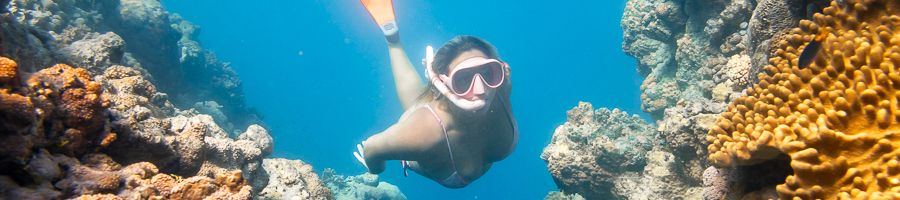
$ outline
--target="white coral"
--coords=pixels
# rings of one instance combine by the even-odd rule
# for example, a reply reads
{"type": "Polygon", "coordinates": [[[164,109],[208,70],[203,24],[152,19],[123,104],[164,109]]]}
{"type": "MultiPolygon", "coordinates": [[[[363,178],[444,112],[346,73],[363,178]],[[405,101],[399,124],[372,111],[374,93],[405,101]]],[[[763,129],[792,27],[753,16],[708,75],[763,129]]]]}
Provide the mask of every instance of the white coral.
{"type": "Polygon", "coordinates": [[[732,88],[742,88],[749,84],[749,72],[751,64],[751,60],[749,56],[741,54],[739,54],[731,57],[728,61],[724,70],[727,80],[725,81],[730,81],[732,86],[738,86],[732,88]]]}

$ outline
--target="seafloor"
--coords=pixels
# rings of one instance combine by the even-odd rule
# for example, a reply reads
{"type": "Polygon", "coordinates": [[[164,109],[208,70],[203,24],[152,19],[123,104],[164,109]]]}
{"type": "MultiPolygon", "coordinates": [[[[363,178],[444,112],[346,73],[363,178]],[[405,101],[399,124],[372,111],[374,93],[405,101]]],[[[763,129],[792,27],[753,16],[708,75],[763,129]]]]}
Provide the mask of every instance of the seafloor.
{"type": "MultiPolygon", "coordinates": [[[[623,51],[637,60],[637,72],[645,78],[641,87],[642,110],[652,116],[652,123],[616,109],[594,109],[590,103],[580,103],[567,113],[567,121],[557,128],[540,158],[546,161],[549,171],[560,190],[548,193],[547,199],[900,199],[900,123],[900,83],[900,69],[900,34],[892,30],[900,24],[900,1],[889,0],[628,0],[621,23],[624,33],[623,51]],[[811,52],[814,57],[800,56],[810,42],[820,45],[811,52]]],[[[406,199],[398,188],[371,175],[344,176],[328,169],[318,174],[304,161],[270,157],[274,141],[254,111],[244,104],[240,79],[233,70],[194,40],[198,32],[192,24],[164,10],[157,0],[15,0],[0,0],[0,199],[406,199]]]]}

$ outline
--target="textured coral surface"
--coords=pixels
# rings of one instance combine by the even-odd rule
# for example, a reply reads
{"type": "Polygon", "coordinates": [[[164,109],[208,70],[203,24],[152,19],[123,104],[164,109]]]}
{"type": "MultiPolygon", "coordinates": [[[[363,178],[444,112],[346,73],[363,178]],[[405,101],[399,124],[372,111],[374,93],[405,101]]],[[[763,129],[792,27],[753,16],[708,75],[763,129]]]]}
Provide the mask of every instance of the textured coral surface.
{"type": "MultiPolygon", "coordinates": [[[[617,109],[611,110],[603,108],[594,110],[590,103],[580,102],[578,106],[567,112],[567,122],[557,128],[549,145],[544,148],[541,158],[547,163],[548,169],[557,185],[562,191],[570,194],[577,193],[587,199],[626,198],[638,194],[630,191],[639,191],[634,187],[641,187],[638,183],[630,185],[622,185],[626,183],[642,182],[640,174],[646,167],[650,156],[648,152],[658,145],[660,140],[652,127],[636,115],[630,115],[617,109]],[[620,181],[624,177],[629,177],[631,181],[620,181]],[[629,192],[617,192],[613,190],[626,190],[629,192]]],[[[669,180],[677,182],[677,178],[669,180]]]]}
{"type": "Polygon", "coordinates": [[[900,98],[900,70],[895,66],[900,65],[900,33],[894,30],[900,26],[900,2],[892,0],[847,0],[845,5],[834,2],[820,14],[816,14],[813,21],[800,21],[800,28],[794,29],[777,43],[775,54],[765,68],[766,73],[759,76],[759,83],[747,91],[747,96],[735,100],[720,117],[707,136],[710,162],[721,167],[754,165],[786,153],[790,158],[790,166],[793,171],[776,189],[781,198],[822,199],[891,199],[900,198],[900,123],[900,98]],[[799,53],[818,35],[825,35],[821,48],[812,64],[806,68],[797,67],[799,53]]]}
{"type": "MultiPolygon", "coordinates": [[[[109,100],[103,92],[103,85],[93,79],[86,69],[59,64],[29,75],[26,79],[13,74],[10,80],[27,79],[26,85],[15,82],[0,83],[0,115],[4,120],[0,122],[0,145],[0,164],[3,170],[0,175],[0,199],[55,199],[81,196],[88,199],[198,199],[209,197],[216,199],[249,199],[252,190],[239,171],[225,171],[202,176],[196,176],[182,180],[176,176],[160,173],[156,166],[148,162],[139,162],[123,167],[104,153],[100,153],[116,140],[117,134],[110,131],[108,112],[109,100]]],[[[0,57],[5,66],[16,66],[14,61],[0,57]]]]}
{"type": "Polygon", "coordinates": [[[0,57],[0,83],[6,83],[13,80],[16,76],[18,67],[16,63],[12,60],[4,57],[0,57]]]}

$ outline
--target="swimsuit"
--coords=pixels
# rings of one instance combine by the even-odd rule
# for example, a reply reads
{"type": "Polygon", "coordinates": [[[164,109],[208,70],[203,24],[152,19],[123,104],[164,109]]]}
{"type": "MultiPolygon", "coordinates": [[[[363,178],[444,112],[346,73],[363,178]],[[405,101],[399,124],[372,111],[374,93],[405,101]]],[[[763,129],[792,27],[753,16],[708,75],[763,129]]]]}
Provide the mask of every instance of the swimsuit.
{"type": "MultiPolygon", "coordinates": [[[[455,160],[453,156],[452,149],[449,142],[449,138],[446,127],[442,120],[430,105],[426,104],[420,104],[415,106],[414,106],[401,116],[401,121],[405,119],[413,111],[417,110],[422,107],[424,107],[428,109],[441,126],[443,134],[445,138],[453,171],[453,173],[444,179],[438,182],[448,188],[460,188],[470,184],[459,172],[456,166],[455,160]]],[[[513,130],[513,143],[510,147],[510,152],[517,145],[518,137],[518,131],[516,121],[512,118],[512,114],[505,105],[500,105],[507,113],[508,118],[513,130]]],[[[407,171],[408,166],[407,161],[403,160],[402,159],[401,164],[404,170],[404,176],[408,175],[407,171]]]]}

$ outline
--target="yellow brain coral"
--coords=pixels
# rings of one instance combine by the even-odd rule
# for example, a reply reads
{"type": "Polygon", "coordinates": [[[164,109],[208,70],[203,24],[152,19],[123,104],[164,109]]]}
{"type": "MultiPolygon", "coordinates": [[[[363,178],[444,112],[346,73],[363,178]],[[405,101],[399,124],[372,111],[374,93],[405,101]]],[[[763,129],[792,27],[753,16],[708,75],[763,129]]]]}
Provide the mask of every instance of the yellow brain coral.
{"type": "Polygon", "coordinates": [[[747,95],[732,102],[710,130],[707,139],[709,143],[709,160],[715,165],[722,167],[757,164],[783,154],[790,156],[793,173],[775,188],[782,198],[820,199],[895,199],[900,198],[900,113],[900,69],[900,32],[894,32],[900,25],[900,0],[846,0],[842,6],[834,2],[820,14],[816,14],[813,21],[802,21],[799,28],[792,31],[779,42],[774,56],[759,79],[759,83],[747,91],[747,95]],[[801,69],[797,64],[801,50],[820,33],[826,36],[816,57],[810,66],[801,69]]]}

